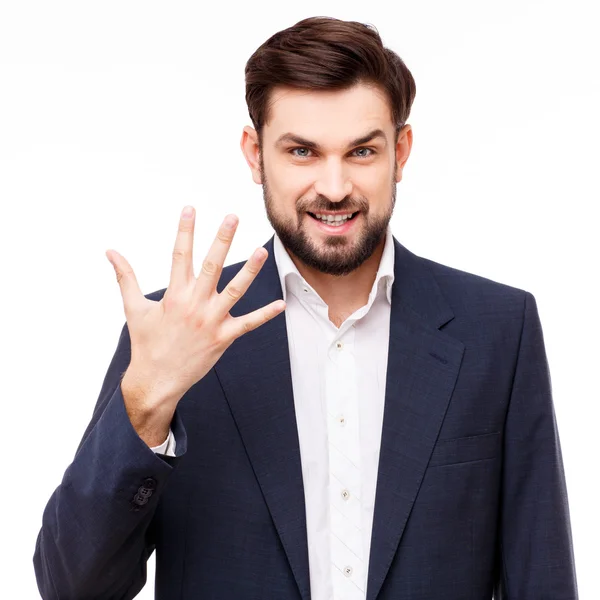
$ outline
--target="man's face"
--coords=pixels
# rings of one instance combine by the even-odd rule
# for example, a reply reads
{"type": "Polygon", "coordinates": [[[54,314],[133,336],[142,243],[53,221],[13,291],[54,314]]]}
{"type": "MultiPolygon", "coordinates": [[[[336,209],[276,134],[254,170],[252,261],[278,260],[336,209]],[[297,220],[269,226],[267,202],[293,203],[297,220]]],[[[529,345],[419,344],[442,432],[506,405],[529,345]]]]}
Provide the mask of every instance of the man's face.
{"type": "MultiPolygon", "coordinates": [[[[324,273],[338,276],[350,273],[362,264],[382,244],[395,204],[399,161],[403,165],[408,156],[398,155],[390,109],[382,92],[366,85],[358,85],[348,90],[312,92],[287,88],[277,88],[271,93],[270,120],[263,130],[262,147],[259,154],[260,177],[268,220],[288,251],[309,267],[324,273]],[[332,211],[340,214],[357,213],[340,228],[324,224],[311,215],[332,211]],[[382,132],[370,139],[358,141],[376,130],[382,132]]],[[[409,125],[400,134],[409,153],[412,136],[409,125]]]]}

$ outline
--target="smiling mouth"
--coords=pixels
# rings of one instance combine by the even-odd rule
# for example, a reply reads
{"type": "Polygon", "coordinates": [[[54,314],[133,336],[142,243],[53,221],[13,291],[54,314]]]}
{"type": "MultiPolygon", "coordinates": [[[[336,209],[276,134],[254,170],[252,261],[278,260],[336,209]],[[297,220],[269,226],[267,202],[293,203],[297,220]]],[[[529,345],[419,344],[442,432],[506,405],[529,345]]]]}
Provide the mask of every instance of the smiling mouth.
{"type": "MultiPolygon", "coordinates": [[[[307,211],[307,215],[308,214],[315,220],[323,223],[328,224],[328,221],[323,219],[317,218],[315,214],[307,211]]],[[[346,219],[342,220],[345,222],[352,220],[358,215],[360,211],[355,211],[357,212],[352,213],[350,217],[346,219]]],[[[331,221],[334,223],[337,221],[331,221]]],[[[348,213],[343,213],[346,214],[348,213]]]]}

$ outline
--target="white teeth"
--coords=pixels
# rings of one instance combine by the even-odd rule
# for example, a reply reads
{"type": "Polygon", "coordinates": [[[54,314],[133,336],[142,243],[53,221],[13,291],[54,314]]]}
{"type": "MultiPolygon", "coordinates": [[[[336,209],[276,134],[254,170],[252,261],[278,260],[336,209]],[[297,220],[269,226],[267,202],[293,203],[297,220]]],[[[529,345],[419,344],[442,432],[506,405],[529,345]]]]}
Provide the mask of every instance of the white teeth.
{"type": "Polygon", "coordinates": [[[342,215],[324,215],[316,213],[315,215],[317,219],[319,219],[326,223],[337,223],[339,222],[344,223],[347,219],[351,217],[353,213],[350,213],[342,215]]]}

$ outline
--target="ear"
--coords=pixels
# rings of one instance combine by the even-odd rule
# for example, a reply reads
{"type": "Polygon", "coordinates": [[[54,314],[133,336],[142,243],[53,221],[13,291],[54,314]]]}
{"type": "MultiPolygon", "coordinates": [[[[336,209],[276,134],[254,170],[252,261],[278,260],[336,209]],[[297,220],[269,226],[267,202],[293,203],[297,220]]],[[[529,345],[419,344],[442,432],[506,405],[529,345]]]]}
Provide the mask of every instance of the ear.
{"type": "Polygon", "coordinates": [[[403,168],[409,157],[411,150],[413,138],[411,125],[407,124],[403,126],[398,135],[398,140],[396,144],[396,161],[397,165],[396,182],[397,183],[401,181],[402,177],[403,168]]]}
{"type": "Polygon", "coordinates": [[[241,137],[240,146],[243,154],[251,170],[253,181],[258,184],[262,184],[260,165],[260,153],[258,139],[258,135],[255,129],[249,126],[245,126],[241,137]]]}

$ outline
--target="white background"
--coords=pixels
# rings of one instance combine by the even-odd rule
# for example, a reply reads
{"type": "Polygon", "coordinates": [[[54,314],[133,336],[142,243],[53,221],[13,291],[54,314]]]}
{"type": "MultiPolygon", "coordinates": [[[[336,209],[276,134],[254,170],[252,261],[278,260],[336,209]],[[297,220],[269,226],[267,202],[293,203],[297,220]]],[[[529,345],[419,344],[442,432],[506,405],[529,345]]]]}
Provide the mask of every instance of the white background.
{"type": "MultiPolygon", "coordinates": [[[[244,98],[244,64],[254,50],[272,34],[308,16],[323,15],[375,24],[385,43],[403,58],[416,80],[417,95],[409,121],[415,141],[400,184],[392,226],[395,237],[416,254],[532,292],[536,298],[544,330],[566,473],[581,600],[598,598],[598,432],[599,402],[598,237],[599,46],[594,2],[506,1],[352,2],[242,3],[145,2],[3,2],[0,11],[0,234],[2,270],[2,444],[4,452],[0,514],[0,598],[38,599],[32,557],[44,507],[71,460],[91,414],[125,318],[119,288],[104,251],[113,247],[130,260],[144,294],[167,286],[180,209],[187,203],[196,206],[195,273],[226,213],[237,213],[240,223],[226,265],[246,259],[273,234],[265,215],[261,187],[253,183],[239,146],[243,126],[251,124],[244,98]]],[[[153,598],[154,556],[148,563],[148,583],[138,598],[153,598]]]]}

